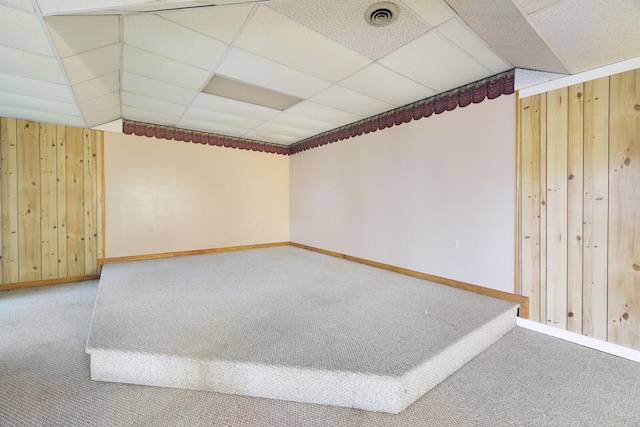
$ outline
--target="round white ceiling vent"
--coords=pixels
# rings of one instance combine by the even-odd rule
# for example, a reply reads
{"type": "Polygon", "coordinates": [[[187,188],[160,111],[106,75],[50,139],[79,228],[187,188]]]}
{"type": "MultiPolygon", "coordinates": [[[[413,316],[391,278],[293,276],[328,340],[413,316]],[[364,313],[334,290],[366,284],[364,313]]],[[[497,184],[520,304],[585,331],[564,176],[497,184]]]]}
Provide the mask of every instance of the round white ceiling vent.
{"type": "Polygon", "coordinates": [[[378,27],[389,25],[396,20],[399,13],[399,9],[397,5],[391,2],[383,1],[384,2],[379,2],[372,5],[365,11],[365,20],[371,25],[378,27]]]}

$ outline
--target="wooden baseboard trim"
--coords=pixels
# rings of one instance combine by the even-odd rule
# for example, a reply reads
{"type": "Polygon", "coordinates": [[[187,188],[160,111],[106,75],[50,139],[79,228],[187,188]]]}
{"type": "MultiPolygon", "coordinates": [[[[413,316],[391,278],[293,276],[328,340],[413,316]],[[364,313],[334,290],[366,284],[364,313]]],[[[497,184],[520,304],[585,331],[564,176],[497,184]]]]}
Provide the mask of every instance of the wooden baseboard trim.
{"type": "Polygon", "coordinates": [[[169,258],[185,256],[227,252],[243,250],[265,248],[283,246],[289,245],[289,242],[276,242],[272,243],[258,244],[249,245],[215,248],[194,250],[151,254],[147,254],[131,256],[104,258],[98,260],[98,265],[101,266],[107,263],[114,262],[123,262],[144,260],[169,258]]]}
{"type": "Polygon", "coordinates": [[[84,276],[77,276],[71,277],[50,279],[34,281],[22,282],[6,284],[0,285],[0,291],[33,287],[37,287],[54,285],[72,283],[91,280],[96,280],[101,277],[98,275],[86,275],[84,276]]]}
{"type": "Polygon", "coordinates": [[[327,250],[301,244],[289,241],[289,245],[300,248],[324,254],[386,270],[405,275],[437,283],[480,294],[512,302],[520,304],[519,317],[529,319],[529,298],[524,296],[519,295],[458,281],[428,274],[395,266],[368,260],[327,250]]]}

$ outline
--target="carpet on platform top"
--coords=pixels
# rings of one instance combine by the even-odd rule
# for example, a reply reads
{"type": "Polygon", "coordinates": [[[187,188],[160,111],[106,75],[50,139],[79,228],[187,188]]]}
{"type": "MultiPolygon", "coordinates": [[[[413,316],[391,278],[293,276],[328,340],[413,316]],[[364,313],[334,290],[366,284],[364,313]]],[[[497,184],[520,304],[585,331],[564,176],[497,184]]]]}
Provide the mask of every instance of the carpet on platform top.
{"type": "Polygon", "coordinates": [[[0,426],[626,426],[640,426],[640,370],[638,364],[517,327],[398,415],[386,414],[344,408],[185,390],[98,382],[90,380],[89,355],[85,353],[85,346],[98,285],[97,281],[74,284],[0,292],[0,426]]]}

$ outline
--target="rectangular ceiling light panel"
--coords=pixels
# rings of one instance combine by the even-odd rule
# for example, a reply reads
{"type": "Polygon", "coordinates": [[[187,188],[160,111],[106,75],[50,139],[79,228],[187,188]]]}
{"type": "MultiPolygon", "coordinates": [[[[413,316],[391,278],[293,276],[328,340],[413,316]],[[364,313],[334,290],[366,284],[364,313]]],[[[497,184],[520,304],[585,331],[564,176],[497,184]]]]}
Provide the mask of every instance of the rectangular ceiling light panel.
{"type": "Polygon", "coordinates": [[[302,99],[293,96],[252,85],[243,82],[218,75],[214,75],[203,91],[209,94],[232,99],[283,111],[302,101],[302,99]]]}

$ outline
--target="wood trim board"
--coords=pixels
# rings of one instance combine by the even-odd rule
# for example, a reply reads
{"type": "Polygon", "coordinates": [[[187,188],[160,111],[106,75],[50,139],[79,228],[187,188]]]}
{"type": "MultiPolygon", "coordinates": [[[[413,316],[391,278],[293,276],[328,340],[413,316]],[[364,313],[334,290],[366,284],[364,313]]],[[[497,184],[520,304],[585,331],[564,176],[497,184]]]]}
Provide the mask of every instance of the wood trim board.
{"type": "Polygon", "coordinates": [[[47,286],[61,284],[74,283],[84,281],[92,280],[96,280],[100,278],[100,275],[82,275],[84,276],[79,276],[58,278],[42,280],[19,282],[0,285],[0,291],[6,291],[16,289],[35,287],[47,286]]]}

